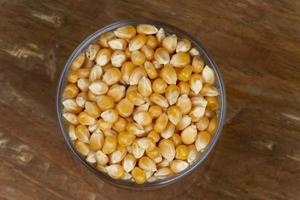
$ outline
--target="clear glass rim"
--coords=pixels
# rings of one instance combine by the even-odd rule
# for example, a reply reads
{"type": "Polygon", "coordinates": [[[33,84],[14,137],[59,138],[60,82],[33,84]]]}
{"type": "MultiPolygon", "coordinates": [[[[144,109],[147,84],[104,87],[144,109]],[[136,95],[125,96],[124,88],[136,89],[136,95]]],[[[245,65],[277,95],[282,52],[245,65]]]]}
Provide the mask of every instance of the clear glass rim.
{"type": "Polygon", "coordinates": [[[56,104],[57,119],[59,127],[66,143],[73,156],[91,171],[103,180],[114,185],[134,189],[149,189],[162,187],[175,182],[195,170],[207,157],[215,145],[221,134],[225,120],[226,112],[226,95],[224,83],[219,68],[202,44],[189,34],[174,26],[158,21],[147,19],[128,19],[124,20],[118,21],[101,28],[84,39],[71,54],[66,63],[59,79],[58,85],[57,87],[56,104]],[[74,58],[80,53],[92,42],[104,33],[125,25],[141,24],[144,23],[152,24],[165,29],[172,30],[172,32],[176,33],[190,40],[192,44],[200,53],[208,65],[214,69],[216,76],[216,84],[218,85],[218,89],[220,93],[219,100],[220,105],[218,119],[218,125],[215,134],[214,134],[210,143],[202,153],[199,158],[186,169],[180,173],[172,176],[168,178],[159,180],[154,182],[147,182],[143,184],[135,184],[135,183],[123,180],[117,180],[110,177],[106,174],[97,170],[94,166],[86,162],[84,158],[76,151],[68,135],[68,131],[66,130],[62,113],[62,103],[61,105],[63,87],[66,82],[66,77],[74,58]]]}

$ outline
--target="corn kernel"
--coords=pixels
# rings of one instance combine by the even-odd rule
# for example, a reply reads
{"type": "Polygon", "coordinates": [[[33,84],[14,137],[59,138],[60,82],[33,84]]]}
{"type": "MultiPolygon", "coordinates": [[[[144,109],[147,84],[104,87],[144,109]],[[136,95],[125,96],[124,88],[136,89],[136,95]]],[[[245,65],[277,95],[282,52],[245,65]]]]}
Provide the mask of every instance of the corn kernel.
{"type": "Polygon", "coordinates": [[[112,97],[104,95],[102,95],[98,97],[97,100],[97,104],[99,108],[103,111],[113,108],[115,104],[114,101],[114,99],[112,97]]]}
{"type": "Polygon", "coordinates": [[[108,90],[108,86],[105,82],[98,80],[93,82],[92,82],[89,87],[89,90],[96,95],[100,95],[105,94],[108,90]]]}
{"type": "Polygon", "coordinates": [[[99,129],[103,131],[110,130],[112,126],[112,123],[107,122],[102,119],[100,119],[97,121],[97,125],[99,129]]]}
{"type": "Polygon", "coordinates": [[[121,100],[125,95],[125,90],[126,90],[125,86],[119,84],[115,84],[113,85],[112,85],[108,91],[107,95],[113,98],[114,101],[117,102],[121,100]]]}
{"type": "Polygon", "coordinates": [[[157,105],[154,105],[150,107],[149,110],[150,115],[151,113],[152,118],[156,118],[160,116],[162,112],[162,108],[161,107],[157,105]]]}
{"type": "Polygon", "coordinates": [[[92,82],[97,80],[101,78],[103,73],[103,70],[101,66],[99,65],[94,65],[91,70],[89,76],[89,81],[92,82]]]}
{"type": "Polygon", "coordinates": [[[188,65],[186,66],[180,71],[178,75],[178,79],[181,81],[189,81],[191,77],[193,68],[191,67],[193,66],[188,65]]]}
{"type": "Polygon", "coordinates": [[[119,117],[117,121],[114,123],[112,128],[116,131],[120,133],[121,132],[126,130],[127,121],[123,118],[121,117],[119,117]]]}
{"type": "Polygon", "coordinates": [[[97,44],[93,44],[89,45],[86,51],[86,57],[91,61],[95,60],[97,54],[100,49],[100,46],[97,44]]]}
{"type": "Polygon", "coordinates": [[[144,65],[145,69],[146,72],[149,78],[152,79],[156,78],[158,75],[158,74],[153,64],[154,63],[152,63],[149,61],[145,61],[144,65]]]}
{"type": "Polygon", "coordinates": [[[172,175],[173,172],[172,172],[170,168],[166,167],[162,167],[164,168],[159,168],[154,174],[154,176],[159,177],[166,177],[172,175]]]}
{"type": "Polygon", "coordinates": [[[206,98],[207,102],[207,108],[209,108],[214,111],[218,109],[219,107],[219,102],[218,97],[215,96],[211,97],[207,96],[206,98]]]}
{"type": "Polygon", "coordinates": [[[77,75],[77,71],[74,71],[72,70],[68,73],[67,78],[68,82],[72,83],[76,83],[79,78],[78,73],[77,75]]]}
{"type": "Polygon", "coordinates": [[[161,43],[165,37],[166,37],[165,32],[163,28],[160,28],[157,33],[156,36],[158,43],[161,43]]]}
{"type": "Polygon", "coordinates": [[[181,144],[182,144],[181,137],[179,134],[176,133],[174,134],[173,135],[171,138],[172,143],[173,142],[175,147],[176,147],[181,144]]]}
{"type": "Polygon", "coordinates": [[[134,109],[134,105],[131,101],[126,98],[125,98],[120,101],[119,102],[116,107],[117,111],[118,111],[120,116],[124,117],[128,117],[132,114],[134,109]]]}
{"type": "Polygon", "coordinates": [[[180,89],[180,94],[187,94],[187,96],[190,92],[190,87],[188,83],[186,82],[179,82],[178,86],[180,89]]]}
{"type": "Polygon", "coordinates": [[[152,93],[150,97],[150,101],[164,108],[167,108],[169,105],[167,99],[161,95],[156,93],[152,93]]]}
{"type": "Polygon", "coordinates": [[[135,167],[132,171],[132,175],[134,179],[137,184],[143,184],[146,180],[146,176],[145,172],[141,169],[137,167],[135,167]]]}
{"type": "Polygon", "coordinates": [[[154,148],[150,150],[146,150],[146,155],[150,158],[156,163],[160,163],[162,161],[162,157],[160,153],[160,151],[158,147],[154,147],[154,148]]]}
{"type": "Polygon", "coordinates": [[[137,35],[130,40],[132,41],[130,41],[128,46],[128,50],[132,52],[132,51],[136,51],[142,48],[145,44],[147,40],[147,37],[143,34],[139,34],[137,35]]]}
{"type": "Polygon", "coordinates": [[[186,161],[178,160],[173,160],[170,164],[170,168],[174,173],[178,173],[186,169],[189,165],[186,161]]]}
{"type": "Polygon", "coordinates": [[[141,48],[141,52],[144,53],[145,56],[147,60],[152,60],[154,57],[154,50],[148,46],[146,45],[145,45],[141,48]]]}
{"type": "Polygon", "coordinates": [[[180,52],[175,54],[172,57],[170,62],[173,66],[178,67],[183,67],[189,64],[190,64],[191,58],[190,60],[190,55],[187,53],[180,52]]]}
{"type": "Polygon", "coordinates": [[[102,66],[106,65],[107,64],[108,64],[111,59],[112,53],[110,49],[104,48],[100,50],[99,50],[98,54],[97,52],[96,61],[97,65],[102,66]]]}
{"type": "Polygon", "coordinates": [[[138,164],[139,168],[140,168],[147,171],[151,171],[153,172],[157,170],[155,162],[153,160],[146,156],[144,156],[140,158],[138,162],[138,164]]]}
{"type": "Polygon", "coordinates": [[[179,52],[188,52],[191,48],[191,42],[189,40],[185,39],[181,39],[177,44],[176,50],[177,54],[179,52]]]}
{"type": "Polygon", "coordinates": [[[97,163],[96,162],[95,153],[96,152],[90,151],[87,156],[86,159],[87,162],[93,164],[97,163]]]}
{"type": "Polygon", "coordinates": [[[191,98],[192,104],[193,106],[197,106],[206,107],[207,105],[207,100],[203,97],[199,95],[191,98]]]}
{"type": "Polygon", "coordinates": [[[127,126],[126,129],[129,134],[132,134],[138,136],[136,137],[140,137],[144,136],[145,132],[144,128],[140,125],[136,123],[129,122],[128,124],[127,122],[127,126]]]}
{"type": "Polygon", "coordinates": [[[191,117],[187,115],[183,115],[183,116],[179,123],[176,125],[176,129],[181,131],[182,130],[184,129],[191,124],[192,120],[192,119],[191,117]]]}
{"type": "Polygon", "coordinates": [[[158,60],[158,63],[164,65],[169,63],[170,61],[170,57],[169,53],[166,49],[161,47],[162,48],[157,48],[154,54],[154,57],[157,62],[158,60]]]}
{"type": "Polygon", "coordinates": [[[120,132],[117,137],[118,141],[119,144],[123,146],[127,146],[126,147],[132,144],[136,137],[135,135],[125,132],[120,132]]]}
{"type": "Polygon", "coordinates": [[[199,52],[196,48],[192,48],[189,52],[191,56],[198,56],[201,54],[199,52]]]}
{"type": "Polygon", "coordinates": [[[202,58],[198,56],[194,56],[196,57],[193,57],[192,64],[194,74],[195,73],[199,73],[203,70],[204,64],[204,62],[202,58]]]}
{"type": "Polygon", "coordinates": [[[197,95],[201,91],[202,87],[202,78],[200,74],[195,74],[191,75],[190,83],[190,87],[193,92],[197,95]]]}
{"type": "Polygon", "coordinates": [[[153,130],[148,133],[147,137],[152,139],[155,143],[159,141],[160,140],[160,136],[158,132],[157,134],[157,132],[153,130]]]}
{"type": "Polygon", "coordinates": [[[157,47],[158,43],[158,42],[155,36],[151,35],[150,34],[147,38],[147,40],[146,45],[153,49],[155,49],[157,47]]]}
{"type": "Polygon", "coordinates": [[[216,132],[217,126],[217,117],[215,116],[213,117],[212,117],[207,128],[207,131],[211,133],[212,134],[214,134],[215,130],[216,132]]]}
{"type": "Polygon", "coordinates": [[[89,87],[89,83],[88,79],[86,79],[80,78],[77,82],[77,84],[78,88],[82,91],[88,91],[89,87]]]}
{"type": "Polygon", "coordinates": [[[103,166],[106,165],[109,161],[109,159],[107,155],[101,151],[100,150],[96,152],[95,155],[96,160],[98,164],[103,166]]]}
{"type": "Polygon", "coordinates": [[[135,68],[131,74],[129,80],[129,84],[132,85],[137,85],[139,81],[143,76],[147,76],[147,74],[144,68],[145,67],[140,67],[142,66],[135,68]]]}
{"type": "Polygon", "coordinates": [[[146,57],[144,53],[140,51],[133,51],[131,55],[131,59],[132,63],[138,66],[141,65],[143,65],[146,60],[146,57]]]}
{"type": "Polygon", "coordinates": [[[78,55],[73,61],[71,65],[71,69],[74,70],[78,70],[83,64],[85,60],[85,55],[86,54],[82,53],[78,55]]]}
{"type": "Polygon", "coordinates": [[[199,153],[198,153],[196,148],[195,145],[189,145],[189,151],[190,149],[189,154],[187,160],[190,164],[191,163],[195,161],[199,155],[199,153]]]}
{"type": "Polygon", "coordinates": [[[139,80],[138,84],[138,88],[137,88],[139,93],[145,97],[146,97],[150,96],[152,92],[151,82],[147,77],[143,77],[139,80]]]}
{"type": "Polygon", "coordinates": [[[101,113],[101,116],[104,121],[111,123],[115,123],[118,119],[118,114],[117,110],[113,109],[109,109],[101,113]]]}
{"type": "Polygon", "coordinates": [[[144,149],[138,145],[136,141],[131,145],[132,147],[132,152],[133,156],[137,159],[141,158],[144,154],[145,153],[145,149],[144,149]]]}
{"type": "Polygon", "coordinates": [[[162,138],[168,139],[172,137],[175,131],[175,127],[174,124],[173,124],[169,122],[167,126],[160,134],[162,138]]]}
{"type": "Polygon", "coordinates": [[[75,143],[75,147],[78,152],[84,156],[87,156],[90,151],[89,145],[80,141],[76,141],[75,143]]]}
{"type": "Polygon", "coordinates": [[[127,149],[123,146],[119,146],[117,149],[117,150],[110,154],[110,161],[113,165],[114,164],[121,162],[123,160],[127,153],[127,149]]]}
{"type": "Polygon", "coordinates": [[[152,122],[152,117],[149,112],[142,111],[140,112],[135,113],[133,117],[136,122],[141,125],[144,126],[150,125],[152,122]]]}
{"type": "Polygon", "coordinates": [[[180,91],[179,87],[178,87],[175,85],[169,85],[166,90],[165,95],[169,103],[169,105],[174,105],[176,103],[180,93],[180,91]]]}
{"type": "Polygon", "coordinates": [[[124,26],[117,29],[116,30],[115,32],[114,30],[114,34],[118,37],[124,39],[129,39],[133,38],[136,34],[136,30],[134,26],[128,25],[129,26],[124,26]]]}
{"type": "Polygon", "coordinates": [[[150,35],[155,34],[159,31],[158,30],[154,25],[148,24],[138,24],[136,28],[138,33],[143,34],[150,35]]]}
{"type": "Polygon", "coordinates": [[[113,164],[111,165],[106,167],[107,173],[110,176],[115,179],[120,179],[122,178],[124,174],[124,170],[122,166],[118,164],[113,164]]]}
{"type": "Polygon", "coordinates": [[[217,88],[213,86],[208,84],[204,84],[202,89],[201,91],[201,95],[206,96],[218,96],[219,94],[218,90],[217,88]]]}
{"type": "Polygon", "coordinates": [[[129,81],[130,76],[135,68],[134,64],[132,62],[128,61],[124,63],[123,64],[121,69],[122,79],[122,80],[126,82],[128,85],[129,81]]]}
{"type": "Polygon", "coordinates": [[[124,158],[122,164],[123,167],[126,172],[128,173],[132,171],[136,164],[136,160],[133,155],[129,154],[127,154],[124,158]]]}
{"type": "Polygon", "coordinates": [[[192,107],[192,103],[189,97],[187,96],[189,95],[184,94],[180,96],[177,101],[176,106],[178,106],[180,108],[181,112],[183,115],[187,114],[191,111],[192,107]]]}
{"type": "Polygon", "coordinates": [[[126,60],[126,53],[125,55],[124,51],[119,50],[115,50],[112,55],[111,58],[111,64],[115,67],[121,67],[122,65],[126,60]]]}
{"type": "Polygon", "coordinates": [[[175,157],[175,153],[176,153],[174,145],[171,140],[167,139],[164,139],[160,141],[158,146],[161,154],[163,157],[169,161],[172,161],[175,157]]]}
{"type": "Polygon", "coordinates": [[[212,118],[215,114],[216,113],[209,108],[206,108],[205,113],[204,115],[209,118],[212,118]]]}
{"type": "Polygon", "coordinates": [[[163,167],[168,167],[170,163],[170,161],[166,159],[162,159],[162,161],[158,163],[158,167],[162,168],[163,167]]]}
{"type": "Polygon", "coordinates": [[[79,107],[74,99],[67,99],[62,102],[62,103],[64,107],[64,109],[68,112],[72,113],[77,114],[83,109],[79,107]]]}
{"type": "Polygon", "coordinates": [[[75,100],[77,105],[82,108],[83,108],[87,99],[88,99],[87,94],[88,93],[82,92],[78,94],[75,100]]]}
{"type": "Polygon", "coordinates": [[[103,81],[108,85],[112,85],[116,83],[120,80],[121,80],[121,71],[117,68],[112,68],[108,69],[104,74],[103,77],[103,81]]]}
{"type": "Polygon", "coordinates": [[[151,150],[155,148],[155,144],[154,140],[150,139],[152,138],[146,137],[142,137],[144,138],[138,138],[136,141],[136,142],[142,149],[147,150],[151,150]]]}
{"type": "Polygon", "coordinates": [[[207,129],[208,125],[209,125],[209,121],[208,117],[204,116],[196,123],[197,130],[198,129],[200,131],[205,131],[203,130],[207,129]]]}
{"type": "Polygon", "coordinates": [[[72,113],[64,113],[63,116],[68,122],[74,125],[76,125],[80,122],[78,122],[78,118],[77,115],[76,115],[72,113]]]}
{"type": "Polygon", "coordinates": [[[159,61],[153,60],[152,62],[155,68],[158,69],[160,69],[164,66],[158,62],[159,61]]]}
{"type": "Polygon", "coordinates": [[[152,84],[152,88],[154,92],[160,94],[165,93],[166,89],[168,85],[167,84],[163,79],[159,78],[158,78],[154,80],[152,84]]]}
{"type": "Polygon", "coordinates": [[[83,125],[79,125],[75,128],[75,132],[77,139],[78,137],[78,140],[85,143],[89,143],[90,133],[87,127],[83,125]]]}
{"type": "Polygon", "coordinates": [[[79,92],[79,90],[75,84],[68,84],[65,88],[63,92],[63,96],[64,98],[68,98],[71,99],[76,97],[79,92]]]}
{"type": "Polygon", "coordinates": [[[200,106],[196,106],[195,108],[194,106],[189,114],[191,117],[193,122],[197,122],[204,116],[205,112],[205,107],[200,106]]]}
{"type": "Polygon", "coordinates": [[[154,130],[159,133],[163,131],[167,126],[168,122],[168,115],[166,113],[162,113],[156,120],[154,126],[154,130]]]}
{"type": "Polygon", "coordinates": [[[184,144],[189,144],[187,145],[194,143],[197,137],[197,129],[195,125],[190,125],[181,132],[181,139],[184,144]]]}
{"type": "Polygon", "coordinates": [[[162,69],[160,73],[161,78],[166,81],[167,84],[176,84],[177,80],[177,75],[175,69],[170,65],[165,65],[162,69]]]}
{"type": "Polygon", "coordinates": [[[96,123],[96,119],[88,114],[88,113],[84,111],[85,112],[81,112],[78,116],[78,122],[83,125],[92,125],[96,123]]]}
{"type": "Polygon", "coordinates": [[[170,35],[166,37],[162,40],[162,47],[163,47],[170,53],[174,53],[176,49],[177,45],[177,36],[173,34],[174,35],[170,35]]]}
{"type": "Polygon", "coordinates": [[[206,65],[202,71],[202,75],[203,81],[204,83],[213,84],[215,81],[215,77],[213,69],[206,65]]]}
{"type": "Polygon", "coordinates": [[[77,137],[75,131],[75,126],[73,125],[69,125],[68,134],[71,140],[73,141],[77,139],[77,137]]]}
{"type": "Polygon", "coordinates": [[[115,136],[106,136],[104,142],[102,149],[103,153],[108,154],[109,154],[115,151],[117,147],[117,140],[115,136]]]}
{"type": "Polygon", "coordinates": [[[116,39],[113,39],[109,41],[108,42],[109,47],[114,50],[125,50],[125,49],[127,45],[126,41],[124,39],[118,38],[114,38],[116,39]]]}
{"type": "Polygon", "coordinates": [[[102,147],[104,143],[104,135],[101,133],[93,133],[90,138],[89,145],[90,143],[90,148],[94,151],[100,150],[102,147]]]}
{"type": "Polygon", "coordinates": [[[190,150],[188,146],[184,145],[179,145],[176,149],[176,154],[175,158],[181,160],[187,160],[187,159],[189,155],[190,150]]]}
{"type": "Polygon", "coordinates": [[[101,112],[96,103],[94,102],[87,101],[85,104],[85,111],[91,116],[95,118],[98,118],[100,116],[101,112]]]}
{"type": "Polygon", "coordinates": [[[206,131],[201,131],[203,132],[199,132],[197,138],[195,142],[195,146],[198,152],[199,151],[203,151],[209,143],[211,139],[211,137],[210,133],[206,131]]]}
{"type": "Polygon", "coordinates": [[[129,99],[131,103],[132,102],[134,105],[139,106],[145,103],[145,101],[142,95],[135,90],[137,89],[134,89],[130,91],[127,90],[127,95],[128,101],[129,99]]]}
{"type": "Polygon", "coordinates": [[[182,114],[180,108],[177,106],[170,106],[167,111],[168,117],[170,122],[174,124],[175,125],[177,125],[180,121],[182,117],[182,114]]]}
{"type": "Polygon", "coordinates": [[[115,36],[113,32],[105,32],[107,33],[103,33],[100,37],[99,40],[98,40],[101,46],[104,47],[109,47],[108,42],[110,40],[114,38],[115,36]]]}

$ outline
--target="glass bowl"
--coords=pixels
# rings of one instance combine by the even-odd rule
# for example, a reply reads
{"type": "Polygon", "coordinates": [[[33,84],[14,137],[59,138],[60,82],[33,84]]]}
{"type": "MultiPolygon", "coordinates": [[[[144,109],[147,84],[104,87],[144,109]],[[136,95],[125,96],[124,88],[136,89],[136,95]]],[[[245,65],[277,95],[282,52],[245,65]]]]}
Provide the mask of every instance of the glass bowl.
{"type": "Polygon", "coordinates": [[[168,185],[175,182],[195,170],[207,157],[215,145],[220,136],[224,124],[226,109],[226,97],[224,83],[219,69],[216,64],[202,45],[187,33],[171,25],[157,21],[145,19],[132,19],[128,20],[124,20],[113,23],[98,30],[87,37],[73,52],[66,63],[59,80],[57,91],[56,103],[57,117],[60,129],[65,141],[73,156],[83,164],[87,168],[104,181],[114,184],[114,185],[128,188],[141,189],[145,189],[156,188],[168,185]],[[218,122],[217,128],[214,135],[213,135],[210,143],[201,154],[198,159],[191,164],[187,169],[177,174],[164,179],[159,179],[154,182],[147,182],[143,184],[136,184],[136,183],[124,180],[117,180],[98,170],[92,165],[85,161],[85,158],[80,155],[75,149],[72,142],[69,138],[67,128],[62,115],[63,108],[62,103],[62,95],[63,89],[66,84],[66,78],[73,60],[77,55],[87,48],[89,44],[95,41],[98,37],[104,33],[125,25],[129,25],[142,24],[140,23],[152,24],[159,28],[161,27],[165,29],[165,32],[170,34],[174,33],[180,38],[186,38],[190,40],[192,44],[200,53],[206,64],[210,66],[214,70],[216,77],[216,81],[215,85],[218,89],[220,94],[219,97],[220,108],[217,110],[218,122]]]}

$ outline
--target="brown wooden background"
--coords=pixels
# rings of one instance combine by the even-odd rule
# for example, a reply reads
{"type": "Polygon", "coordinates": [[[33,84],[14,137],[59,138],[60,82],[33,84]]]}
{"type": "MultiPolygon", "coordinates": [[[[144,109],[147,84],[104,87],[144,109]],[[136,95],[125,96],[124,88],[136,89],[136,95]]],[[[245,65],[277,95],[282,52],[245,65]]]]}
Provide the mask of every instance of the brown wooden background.
{"type": "Polygon", "coordinates": [[[185,1],[181,0],[174,1],[166,0],[156,1],[62,0],[1,0],[0,5],[0,199],[78,199],[82,200],[107,199],[280,199],[300,199],[300,11],[300,1],[288,0],[248,0],[242,1],[228,0],[224,1],[198,0],[185,1]],[[72,158],[57,127],[55,112],[55,97],[57,80],[70,53],[88,35],[103,26],[121,19],[142,17],[159,20],[175,25],[191,34],[201,41],[219,65],[225,81],[228,95],[228,116],[222,136],[210,157],[196,172],[173,185],[154,191],[130,191],[105,184],[72,158]]]}

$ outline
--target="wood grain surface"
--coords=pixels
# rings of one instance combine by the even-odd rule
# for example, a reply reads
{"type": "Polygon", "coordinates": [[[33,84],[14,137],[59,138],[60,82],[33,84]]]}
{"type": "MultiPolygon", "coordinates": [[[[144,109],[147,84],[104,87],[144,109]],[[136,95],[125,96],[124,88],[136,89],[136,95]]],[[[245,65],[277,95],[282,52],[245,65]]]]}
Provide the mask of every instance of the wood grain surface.
{"type": "Polygon", "coordinates": [[[266,199],[293,200],[300,199],[300,11],[300,1],[286,0],[269,1],[265,0],[225,1],[198,0],[122,1],[96,0],[87,1],[79,0],[1,0],[0,5],[0,155],[0,199],[18,200],[37,199],[77,199],[81,200],[110,199],[158,199],[266,199]],[[121,189],[103,182],[72,158],[57,127],[55,108],[55,100],[57,80],[69,55],[84,38],[99,28],[116,21],[129,18],[147,18],[159,20],[172,24],[188,32],[202,42],[220,67],[226,86],[228,99],[228,113],[223,133],[212,154],[195,172],[172,185],[161,189],[149,191],[136,191],[121,189]]]}

